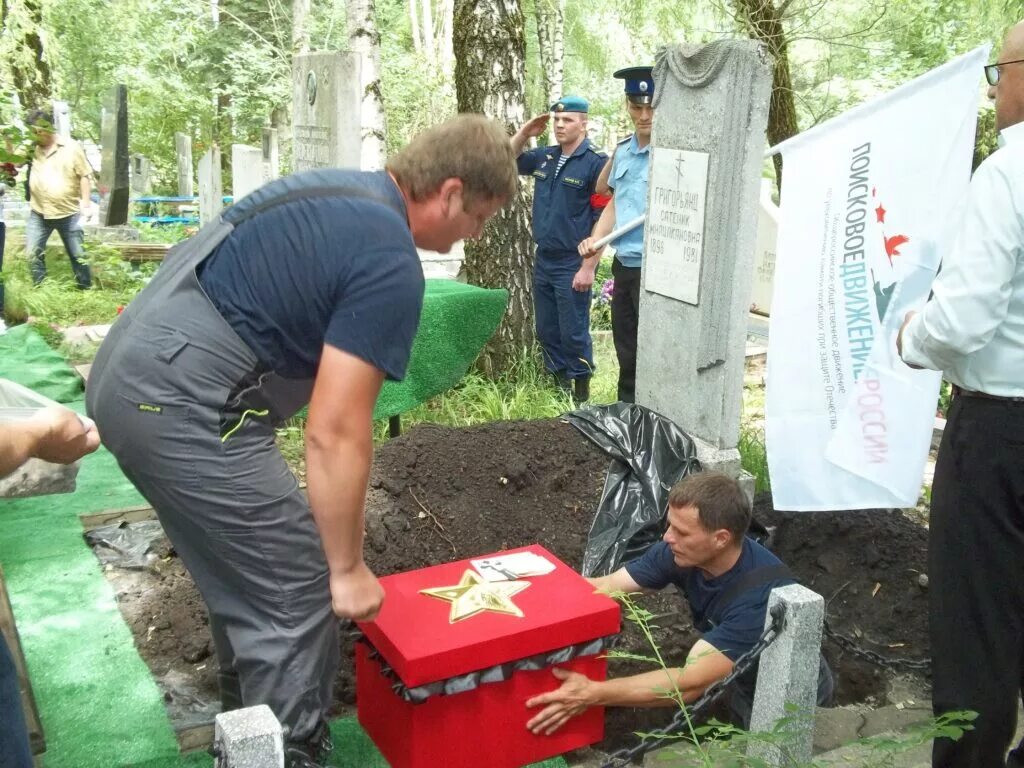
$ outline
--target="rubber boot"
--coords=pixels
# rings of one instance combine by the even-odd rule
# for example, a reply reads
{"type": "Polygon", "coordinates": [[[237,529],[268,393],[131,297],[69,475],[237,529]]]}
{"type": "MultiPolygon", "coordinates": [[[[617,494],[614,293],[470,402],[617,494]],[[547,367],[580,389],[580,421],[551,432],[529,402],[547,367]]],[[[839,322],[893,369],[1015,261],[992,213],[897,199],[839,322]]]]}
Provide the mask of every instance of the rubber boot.
{"type": "Polygon", "coordinates": [[[590,376],[576,378],[573,383],[574,385],[573,399],[576,404],[582,404],[588,401],[590,397],[590,376]]]}

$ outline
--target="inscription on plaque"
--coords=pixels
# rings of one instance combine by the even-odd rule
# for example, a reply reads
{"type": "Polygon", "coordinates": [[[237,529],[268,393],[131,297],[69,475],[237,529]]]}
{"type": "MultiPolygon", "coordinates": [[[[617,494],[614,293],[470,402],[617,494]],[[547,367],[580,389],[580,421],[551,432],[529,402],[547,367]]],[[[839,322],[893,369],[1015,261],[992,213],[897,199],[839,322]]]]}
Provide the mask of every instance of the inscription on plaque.
{"type": "Polygon", "coordinates": [[[331,130],[325,127],[302,125],[295,125],[294,130],[294,160],[296,168],[304,170],[309,169],[331,167],[331,130]]]}
{"type": "Polygon", "coordinates": [[[650,168],[650,189],[649,208],[646,226],[646,261],[644,269],[644,286],[646,290],[692,304],[698,305],[700,275],[704,241],[705,204],[708,179],[708,153],[664,148],[655,148],[650,168]]]}

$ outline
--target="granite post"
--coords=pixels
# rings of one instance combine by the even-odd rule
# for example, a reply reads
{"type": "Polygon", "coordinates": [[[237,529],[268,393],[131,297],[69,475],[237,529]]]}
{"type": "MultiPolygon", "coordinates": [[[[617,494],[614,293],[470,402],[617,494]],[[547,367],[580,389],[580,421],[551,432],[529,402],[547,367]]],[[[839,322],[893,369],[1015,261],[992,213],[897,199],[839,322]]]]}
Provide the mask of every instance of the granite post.
{"type": "Polygon", "coordinates": [[[214,749],[218,757],[217,765],[223,768],[284,768],[284,739],[281,725],[267,705],[258,705],[219,714],[215,717],[214,749]]]}
{"type": "Polygon", "coordinates": [[[194,197],[192,149],[192,139],[190,135],[179,132],[175,134],[175,141],[177,161],[177,188],[179,197],[194,197]]]}
{"type": "Polygon", "coordinates": [[[101,134],[102,154],[100,180],[101,210],[101,221],[104,226],[114,226],[127,224],[130,192],[129,187],[128,123],[127,114],[127,89],[125,85],[119,84],[106,93],[103,100],[101,119],[101,134]]]}
{"type": "MultiPolygon", "coordinates": [[[[772,608],[781,604],[785,610],[785,625],[782,632],[761,655],[749,730],[754,734],[772,731],[779,720],[787,717],[791,722],[785,730],[787,755],[799,764],[811,761],[814,730],[814,714],[816,709],[820,653],[824,614],[824,600],[820,595],[798,584],[773,589],[769,598],[765,629],[772,623],[772,608]]],[[[768,765],[783,766],[783,756],[778,746],[755,740],[748,749],[748,754],[766,761],[768,765]]]]}
{"type": "Polygon", "coordinates": [[[199,208],[200,226],[207,224],[218,216],[223,207],[223,190],[221,170],[221,155],[219,147],[214,145],[203,155],[199,162],[198,172],[199,192],[199,208]]]}
{"type": "Polygon", "coordinates": [[[360,57],[352,52],[302,54],[293,58],[293,170],[300,171],[315,168],[335,167],[360,168],[361,130],[360,57]]]}
{"type": "Polygon", "coordinates": [[[248,194],[262,186],[264,182],[264,172],[263,153],[261,148],[237,144],[233,144],[231,149],[232,161],[232,192],[233,198],[236,203],[248,194]]]}
{"type": "Polygon", "coordinates": [[[745,40],[722,40],[704,46],[678,45],[659,50],[654,71],[655,103],[640,309],[637,369],[637,402],[666,416],[694,438],[703,467],[740,476],[738,443],[744,367],[744,350],[754,262],[760,180],[774,62],[763,44],[745,40]]]}

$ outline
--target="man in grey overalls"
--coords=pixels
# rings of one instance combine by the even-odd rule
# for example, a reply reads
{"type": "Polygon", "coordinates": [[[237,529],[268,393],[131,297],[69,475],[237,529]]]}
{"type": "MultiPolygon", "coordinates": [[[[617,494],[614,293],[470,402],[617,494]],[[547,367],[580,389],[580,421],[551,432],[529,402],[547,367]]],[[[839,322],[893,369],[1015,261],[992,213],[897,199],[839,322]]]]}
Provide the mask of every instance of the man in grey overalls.
{"type": "Polygon", "coordinates": [[[363,508],[372,454],[372,411],[383,380],[404,376],[421,309],[424,282],[416,247],[446,252],[459,239],[479,236],[485,221],[513,196],[517,183],[514,153],[502,126],[479,116],[464,115],[424,132],[377,173],[321,169],[274,181],[240,201],[191,239],[173,248],[154,279],[125,310],[99,349],[87,386],[87,408],[120,466],[152,506],[206,601],[219,664],[222,705],[228,708],[266,703],[288,729],[287,766],[316,768],[331,748],[326,724],[339,657],[338,617],[365,620],[376,615],[385,594],[363,559],[363,508]],[[309,403],[305,438],[308,501],[275,445],[274,427],[309,403]]]}

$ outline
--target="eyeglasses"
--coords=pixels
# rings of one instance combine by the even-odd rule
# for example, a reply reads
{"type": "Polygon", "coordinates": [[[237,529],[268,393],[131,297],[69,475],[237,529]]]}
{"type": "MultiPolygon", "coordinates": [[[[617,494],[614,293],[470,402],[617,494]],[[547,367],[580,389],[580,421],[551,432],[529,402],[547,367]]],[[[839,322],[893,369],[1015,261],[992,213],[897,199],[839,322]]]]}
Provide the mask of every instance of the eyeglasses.
{"type": "Polygon", "coordinates": [[[1020,59],[1006,62],[999,62],[994,64],[986,65],[984,69],[985,76],[987,81],[990,86],[994,86],[998,83],[1000,75],[1000,67],[1011,64],[1024,62],[1024,59],[1020,59]]]}

